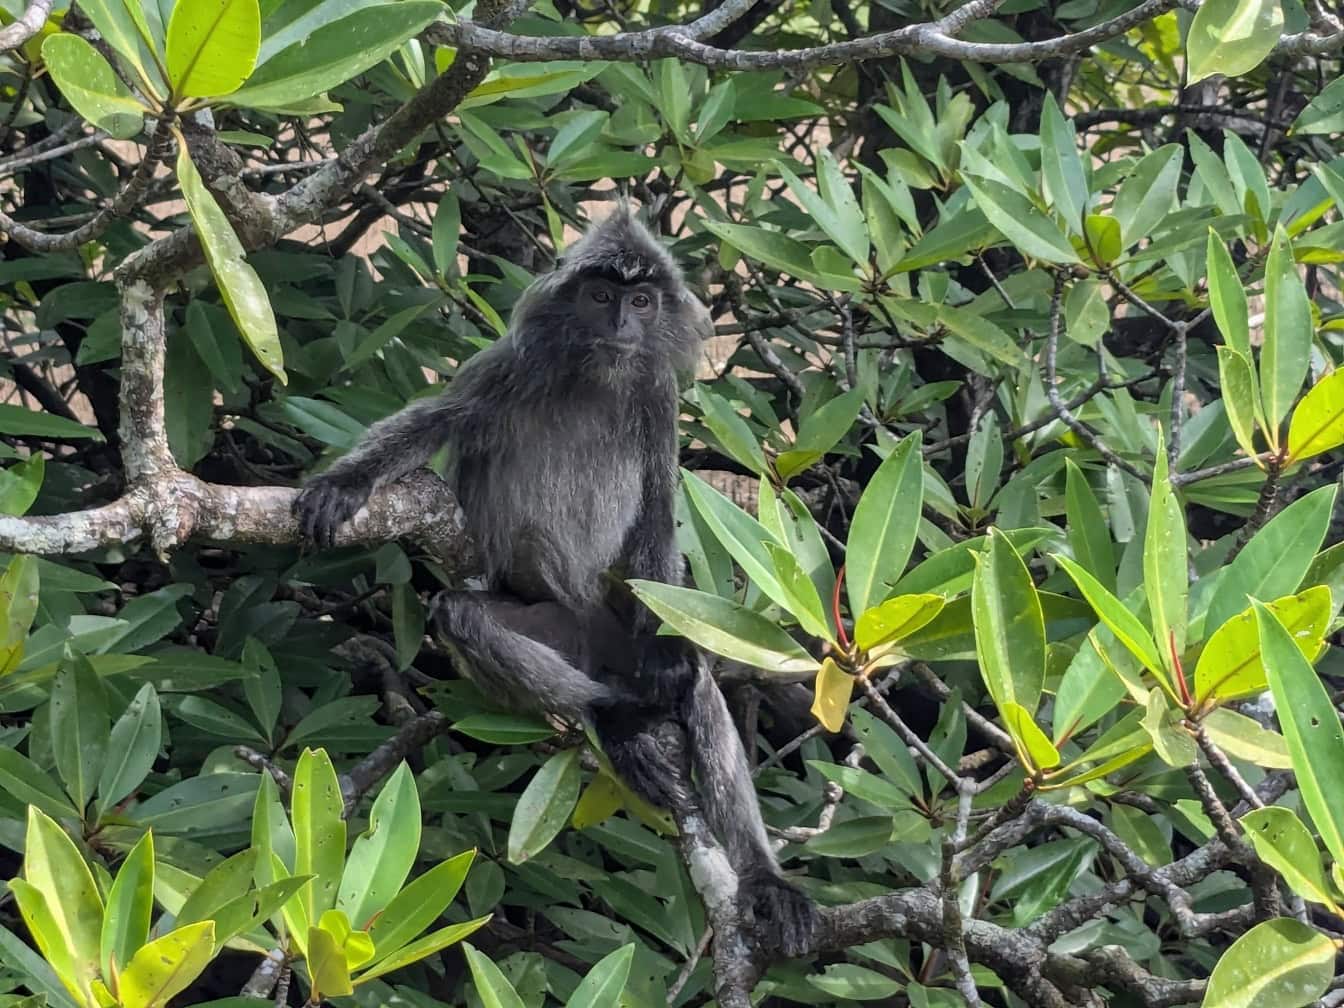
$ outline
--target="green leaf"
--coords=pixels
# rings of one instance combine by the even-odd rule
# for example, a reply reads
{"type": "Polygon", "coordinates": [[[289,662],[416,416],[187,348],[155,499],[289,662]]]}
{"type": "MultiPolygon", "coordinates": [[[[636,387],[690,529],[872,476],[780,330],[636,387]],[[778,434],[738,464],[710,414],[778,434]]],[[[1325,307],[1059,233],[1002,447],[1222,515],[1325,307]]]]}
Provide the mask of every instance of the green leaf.
{"type": "Polygon", "coordinates": [[[767,542],[766,547],[772,558],[779,585],[789,600],[786,608],[798,621],[801,627],[809,634],[834,642],[834,635],[815,584],[790,551],[774,542],[767,542]]]}
{"type": "Polygon", "coordinates": [[[60,416],[28,409],[24,407],[4,402],[0,407],[0,434],[19,436],[29,436],[59,440],[90,439],[103,442],[103,437],[99,431],[60,416]]]}
{"type": "MultiPolygon", "coordinates": [[[[37,957],[29,945],[16,941],[22,954],[33,956],[41,968],[46,968],[84,1007],[91,1003],[90,985],[98,964],[77,963],[73,951],[63,938],[60,926],[53,913],[51,904],[41,892],[23,878],[14,878],[9,881],[8,888],[41,956],[37,957]]],[[[11,933],[0,928],[0,937],[11,938],[11,933]]],[[[5,948],[7,955],[12,955],[12,949],[5,948]]]]}
{"type": "Polygon", "coordinates": [[[510,862],[520,865],[545,849],[567,822],[577,802],[581,777],[578,748],[571,748],[552,755],[534,776],[518,800],[509,829],[507,852],[510,862]]]}
{"type": "Polygon", "coordinates": [[[1099,618],[1143,665],[1155,673],[1164,673],[1165,665],[1158,656],[1156,645],[1149,631],[1125,606],[1115,595],[1110,592],[1088,572],[1069,558],[1053,553],[1052,557],[1068,573],[1099,618]]]}
{"type": "Polygon", "coordinates": [[[1130,247],[1150,235],[1154,228],[1164,220],[1176,207],[1177,187],[1181,173],[1183,151],[1179,144],[1169,144],[1147,154],[1128,173],[1119,188],[1112,206],[1111,213],[1120,226],[1123,247],[1130,247]]]}
{"type": "Polygon", "coordinates": [[[97,809],[100,815],[134,791],[146,777],[158,755],[161,739],[161,714],[158,696],[153,686],[147,682],[140,688],[132,702],[113,726],[107,749],[109,755],[102,766],[99,780],[97,809]]]}
{"type": "Polygon", "coordinates": [[[432,955],[460,941],[485,925],[493,918],[488,914],[467,922],[448,926],[404,947],[355,979],[355,986],[397,970],[432,955]]]}
{"type": "Polygon", "coordinates": [[[1076,561],[1096,576],[1097,580],[1109,591],[1115,591],[1115,557],[1108,524],[1097,500],[1084,474],[1072,459],[1067,459],[1065,502],[1069,544],[1076,561]]]}
{"type": "Polygon", "coordinates": [[[1327,936],[1293,919],[1277,918],[1258,924],[1235,941],[1223,954],[1211,974],[1201,1008],[1307,1008],[1327,990],[1334,973],[1335,945],[1327,936]]]}
{"type": "Polygon", "coordinates": [[[1006,705],[1015,702],[1030,716],[1036,711],[1044,684],[1046,646],[1043,610],[1030,573],[1006,537],[996,529],[990,528],[986,549],[979,559],[972,588],[972,603],[975,637],[982,678],[1001,713],[1007,718],[1006,705]]]}
{"type": "Polygon", "coordinates": [[[486,713],[471,715],[452,724],[452,729],[473,738],[489,743],[503,745],[523,745],[548,739],[556,735],[556,729],[548,723],[537,718],[520,715],[486,713]]]}
{"type": "Polygon", "coordinates": [[[795,450],[823,455],[830,451],[850,430],[863,406],[865,394],[863,388],[855,388],[830,400],[806,416],[801,423],[793,445],[795,450]]]}
{"type": "Polygon", "coordinates": [[[1279,733],[1266,729],[1253,719],[1221,706],[1211,712],[1201,721],[1211,741],[1230,756],[1255,766],[1276,769],[1290,769],[1292,764],[1286,741],[1279,733]]]}
{"type": "Polygon", "coordinates": [[[1280,224],[1275,231],[1265,269],[1265,316],[1261,360],[1262,396],[1271,445],[1278,446],[1278,428],[1301,388],[1308,371],[1313,328],[1310,304],[1302,279],[1294,262],[1289,241],[1280,224]]]}
{"type": "Polygon", "coordinates": [[[252,73],[260,46],[260,13],[257,0],[176,0],[167,31],[166,60],[169,79],[176,97],[201,98],[223,96],[235,92],[252,73]]]}
{"type": "Polygon", "coordinates": [[[1287,808],[1271,806],[1250,810],[1240,821],[1259,858],[1280,874],[1295,893],[1312,902],[1325,905],[1338,914],[1340,909],[1325,875],[1320,853],[1310,832],[1294,812],[1287,808]]]}
{"type": "Polygon", "coordinates": [[[315,876],[304,893],[308,921],[314,921],[333,904],[342,875],[346,851],[346,825],[342,817],[343,803],[339,780],[329,757],[324,750],[304,749],[294,771],[291,807],[295,844],[294,874],[315,876]]]}
{"type": "Polygon", "coordinates": [[[849,963],[836,963],[827,966],[822,973],[807,976],[807,982],[822,992],[832,1003],[854,1001],[890,1000],[905,989],[904,985],[894,979],[867,967],[849,963]]]}
{"type": "MultiPolygon", "coordinates": [[[[138,72],[143,81],[149,79],[142,56],[156,49],[141,5],[120,0],[86,0],[80,4],[80,11],[87,16],[104,40],[138,72]]],[[[162,83],[155,71],[154,83],[162,83]]]]}
{"type": "Polygon", "coordinates": [[[28,635],[39,605],[40,576],[37,557],[21,554],[12,557],[0,579],[0,678],[13,672],[20,664],[25,652],[28,635]]]}
{"type": "Polygon", "coordinates": [[[436,269],[440,276],[449,277],[455,276],[458,270],[457,254],[461,229],[461,211],[457,193],[450,191],[441,198],[437,207],[433,221],[432,234],[433,255],[436,269]]]}
{"type": "Polygon", "coordinates": [[[779,173],[815,224],[856,264],[867,265],[870,245],[864,217],[843,175],[837,180],[833,177],[840,174],[840,170],[831,154],[823,150],[818,155],[817,175],[819,184],[824,173],[831,172],[827,187],[830,198],[803,182],[783,164],[778,165],[779,173]]]}
{"type": "Polygon", "coordinates": [[[179,144],[177,170],[183,196],[212,272],[236,326],[263,365],[283,383],[287,381],[283,368],[283,359],[275,320],[266,290],[253,268],[247,263],[241,242],[205,185],[190,156],[187,145],[179,144]]]}
{"type": "Polygon", "coordinates": [[[881,769],[884,776],[901,788],[909,796],[923,795],[923,786],[918,767],[905,742],[886,724],[866,710],[856,707],[851,716],[853,729],[865,746],[865,755],[881,769]]]}
{"type": "Polygon", "coordinates": [[[1323,683],[1296,645],[1292,636],[1270,609],[1257,602],[1255,607],[1266,671],[1281,726],[1288,745],[1303,803],[1327,848],[1337,862],[1344,862],[1344,728],[1323,683]]]}
{"type": "Polygon", "coordinates": [[[494,963],[469,944],[463,946],[476,989],[477,994],[485,1008],[525,1008],[524,1003],[512,986],[494,963]]]}
{"type": "MultiPolygon", "coordinates": [[[[1201,652],[1195,672],[1195,694],[1197,701],[1226,701],[1258,695],[1268,687],[1260,646],[1260,636],[1253,610],[1250,608],[1222,623],[1210,637],[1201,652]]],[[[1316,586],[1297,595],[1279,598],[1268,606],[1290,633],[1296,645],[1308,660],[1314,659],[1321,646],[1332,615],[1333,605],[1329,588],[1316,586]]]]}
{"type": "Polygon", "coordinates": [[[1280,0],[1207,0],[1197,10],[1189,29],[1186,42],[1188,79],[1192,84],[1216,73],[1232,77],[1244,75],[1259,66],[1278,43],[1284,20],[1280,0]]]}
{"type": "MultiPolygon", "coordinates": [[[[101,959],[101,936],[104,905],[89,867],[73,842],[59,824],[31,805],[28,812],[23,869],[23,878],[45,901],[54,938],[63,943],[75,985],[73,990],[89,999],[90,984],[97,975],[101,959]]],[[[51,958],[40,934],[35,934],[47,959],[51,958]]]]}
{"type": "Polygon", "coordinates": [[[731,600],[695,590],[656,582],[635,580],[628,582],[638,598],[677,632],[714,653],[764,670],[782,673],[803,673],[815,670],[818,663],[784,630],[764,617],[731,600]]]}
{"type": "Polygon", "coordinates": [[[146,832],[132,849],[120,867],[109,893],[101,931],[101,966],[103,977],[118,976],[148,938],[152,912],[155,859],[152,832],[146,832]]]}
{"type": "Polygon", "coordinates": [[[26,757],[9,747],[0,746],[0,790],[20,803],[34,807],[53,817],[67,818],[71,817],[78,818],[78,813],[62,790],[50,776],[26,757]]]}
{"type": "Polygon", "coordinates": [[[360,8],[347,16],[323,25],[263,62],[242,87],[230,96],[230,103],[237,106],[259,108],[282,107],[311,98],[351,79],[382,62],[442,12],[444,7],[432,0],[399,0],[360,8]]]}
{"type": "Polygon", "coordinates": [[[1103,265],[1113,263],[1123,252],[1123,244],[1121,226],[1115,218],[1106,214],[1089,214],[1084,221],[1084,239],[1087,247],[1098,264],[1103,265]]]}
{"type": "Polygon", "coordinates": [[[1057,745],[1079,733],[1114,709],[1127,693],[1124,684],[1112,671],[1115,660],[1127,660],[1128,654],[1113,655],[1104,660],[1099,649],[1114,641],[1114,637],[1107,628],[1101,627],[1088,634],[1064,674],[1057,688],[1052,718],[1052,739],[1057,745]],[[1106,644],[1097,643],[1104,636],[1106,644]]]}
{"type": "Polygon", "coordinates": [[[368,929],[375,946],[374,963],[380,962],[406,946],[434,922],[449,906],[459,891],[476,854],[475,849],[466,851],[440,863],[411,882],[394,897],[368,929]]]}
{"type": "Polygon", "coordinates": [[[612,952],[595,964],[567,1001],[566,1008],[617,1008],[629,974],[635,949],[634,943],[629,943],[612,952]]]}
{"type": "Polygon", "coordinates": [[[1344,78],[1337,78],[1312,98],[1308,104],[1298,115],[1290,131],[1294,134],[1323,134],[1344,132],[1344,78]]]}
{"type": "Polygon", "coordinates": [[[1034,206],[1023,196],[1002,183],[992,179],[963,174],[963,180],[975,199],[976,204],[998,231],[1025,255],[1048,262],[1061,263],[1075,263],[1079,260],[1067,238],[1053,221],[1034,206]]]}
{"type": "Polygon", "coordinates": [[[875,472],[856,506],[847,541],[846,586],[851,615],[856,618],[888,595],[893,584],[904,574],[919,526],[923,496],[923,465],[920,433],[916,431],[899,442],[875,472]]]}
{"type": "Polygon", "coordinates": [[[696,398],[702,410],[704,422],[729,457],[759,475],[765,475],[768,471],[761,445],[747,423],[725,399],[703,385],[696,385],[696,398]]]}
{"type": "Polygon", "coordinates": [[[408,765],[403,762],[384,785],[370,812],[368,829],[356,838],[347,860],[337,899],[337,906],[344,911],[356,929],[364,930],[402,888],[419,852],[421,835],[421,807],[414,779],[408,765]]]}
{"type": "Polygon", "coordinates": [[[1250,358],[1228,346],[1216,346],[1219,366],[1219,382],[1224,408],[1238,445],[1248,456],[1257,453],[1254,441],[1257,426],[1256,407],[1259,397],[1254,368],[1250,358]]]}
{"type": "Polygon", "coordinates": [[[936,617],[944,607],[947,601],[940,595],[924,594],[894,596],[878,606],[867,610],[859,617],[855,627],[855,642],[861,650],[868,651],[889,643],[896,642],[918,630],[936,617]]]}
{"type": "Polygon", "coordinates": [[[1173,681],[1180,674],[1176,665],[1185,647],[1187,625],[1188,555],[1184,512],[1169,481],[1165,445],[1159,428],[1158,445],[1145,538],[1143,560],[1144,584],[1159,655],[1173,681]]]}
{"type": "Polygon", "coordinates": [[[97,778],[104,764],[110,733],[110,720],[105,692],[98,674],[84,655],[68,652],[53,683],[50,711],[53,754],[58,771],[77,807],[83,810],[93,795],[97,778]]]}
{"type": "Polygon", "coordinates": [[[32,454],[29,458],[6,469],[0,477],[0,514],[20,516],[26,513],[38,496],[44,479],[46,457],[41,454],[32,454]]]}
{"type": "Polygon", "coordinates": [[[857,293],[862,289],[862,281],[855,275],[819,271],[812,261],[808,247],[782,233],[749,226],[706,220],[704,224],[705,228],[746,255],[778,271],[842,292],[857,293]]]}
{"type": "Polygon", "coordinates": [[[1323,378],[1312,387],[1293,411],[1289,429],[1288,452],[1290,462],[1298,462],[1344,445],[1344,370],[1335,370],[1323,378]]]}
{"type": "Polygon", "coordinates": [[[1072,123],[1065,118],[1053,94],[1047,91],[1041,115],[1040,138],[1042,178],[1045,195],[1062,217],[1070,232],[1081,233],[1090,195],[1082,160],[1078,152],[1076,136],[1072,123]]]}
{"type": "Polygon", "coordinates": [[[1214,229],[1210,227],[1206,249],[1208,275],[1209,301],[1216,324],[1228,347],[1244,356],[1248,362],[1252,360],[1249,326],[1249,311],[1246,290],[1225,244],[1214,229]]]}
{"type": "Polygon", "coordinates": [[[1294,501],[1257,532],[1233,561],[1223,570],[1212,598],[1204,622],[1206,634],[1249,605],[1251,598],[1277,599],[1297,591],[1325,537],[1333,510],[1337,489],[1334,485],[1319,488],[1294,501]]]}
{"type": "Polygon", "coordinates": [[[124,140],[133,138],[141,132],[148,109],[137,100],[104,57],[88,42],[80,36],[62,32],[48,37],[42,44],[42,58],[62,93],[79,114],[97,129],[105,131],[114,138],[124,140]]]}

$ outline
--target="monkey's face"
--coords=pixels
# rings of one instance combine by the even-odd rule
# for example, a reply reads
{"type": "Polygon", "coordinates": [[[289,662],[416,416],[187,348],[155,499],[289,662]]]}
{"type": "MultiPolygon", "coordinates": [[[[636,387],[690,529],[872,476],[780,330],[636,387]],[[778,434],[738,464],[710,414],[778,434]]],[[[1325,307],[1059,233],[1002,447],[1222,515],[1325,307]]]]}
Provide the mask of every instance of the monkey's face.
{"type": "Polygon", "coordinates": [[[601,277],[588,277],[577,286],[576,314],[586,338],[591,341],[594,349],[602,349],[619,357],[636,354],[655,338],[662,305],[662,293],[655,284],[641,282],[625,284],[601,277]]]}

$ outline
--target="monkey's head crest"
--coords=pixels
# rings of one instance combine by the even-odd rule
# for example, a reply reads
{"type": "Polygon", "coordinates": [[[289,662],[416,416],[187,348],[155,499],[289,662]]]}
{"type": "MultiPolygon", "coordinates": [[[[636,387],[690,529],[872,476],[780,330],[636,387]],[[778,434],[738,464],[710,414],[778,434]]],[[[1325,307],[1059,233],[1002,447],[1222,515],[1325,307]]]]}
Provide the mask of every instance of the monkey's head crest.
{"type": "Polygon", "coordinates": [[[670,290],[681,281],[681,273],[669,252],[636,217],[628,204],[622,203],[607,218],[594,226],[565,252],[557,268],[573,277],[586,276],[600,276],[619,284],[652,283],[661,285],[670,290]]]}

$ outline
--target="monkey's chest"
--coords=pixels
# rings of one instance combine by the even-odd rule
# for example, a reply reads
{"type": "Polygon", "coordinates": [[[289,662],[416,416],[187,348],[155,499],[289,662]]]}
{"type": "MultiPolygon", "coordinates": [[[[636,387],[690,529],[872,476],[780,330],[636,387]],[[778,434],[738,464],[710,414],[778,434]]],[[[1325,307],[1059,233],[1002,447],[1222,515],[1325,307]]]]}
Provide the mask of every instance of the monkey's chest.
{"type": "Polygon", "coordinates": [[[570,428],[566,438],[557,431],[532,429],[529,437],[513,439],[495,458],[465,466],[459,475],[459,489],[496,578],[528,596],[563,597],[596,593],[600,574],[619,560],[626,538],[638,515],[643,495],[641,446],[621,441],[619,426],[584,423],[570,428]]]}

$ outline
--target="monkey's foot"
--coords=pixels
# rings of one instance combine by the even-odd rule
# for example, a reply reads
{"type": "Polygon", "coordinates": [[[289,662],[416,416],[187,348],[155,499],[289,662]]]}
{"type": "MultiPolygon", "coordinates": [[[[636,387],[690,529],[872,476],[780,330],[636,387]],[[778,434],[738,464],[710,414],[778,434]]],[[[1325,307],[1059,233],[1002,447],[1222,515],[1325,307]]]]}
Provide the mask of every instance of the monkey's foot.
{"type": "Polygon", "coordinates": [[[758,947],[766,952],[792,958],[808,953],[813,949],[818,918],[815,904],[802,892],[786,880],[766,870],[743,875],[739,883],[743,909],[750,914],[753,938],[758,947]]]}
{"type": "Polygon", "coordinates": [[[291,512],[298,520],[299,534],[302,540],[325,547],[334,545],[336,530],[351,519],[367,501],[372,489],[361,474],[343,475],[327,472],[314,477],[301,491],[293,502],[291,512]]]}

